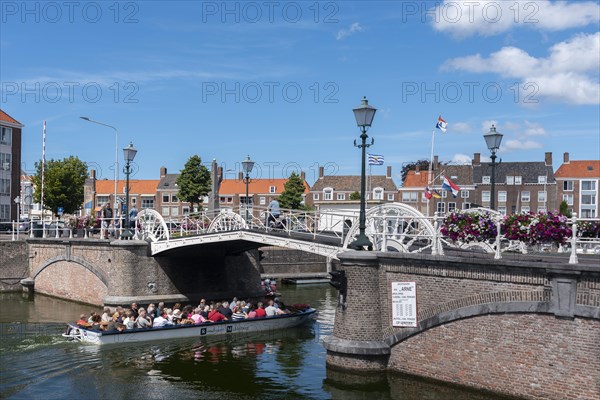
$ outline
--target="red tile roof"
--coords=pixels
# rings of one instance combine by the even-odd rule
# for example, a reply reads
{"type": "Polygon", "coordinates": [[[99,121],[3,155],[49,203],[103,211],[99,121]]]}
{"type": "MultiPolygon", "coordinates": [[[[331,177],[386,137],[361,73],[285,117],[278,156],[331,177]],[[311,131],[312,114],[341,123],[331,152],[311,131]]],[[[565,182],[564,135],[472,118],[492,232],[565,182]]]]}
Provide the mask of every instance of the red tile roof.
{"type": "MultiPolygon", "coordinates": [[[[130,180],[131,194],[148,194],[155,195],[157,186],[160,180],[130,180]]],[[[96,180],[96,195],[109,195],[114,193],[114,180],[96,180]]],[[[121,196],[124,195],[124,189],[126,184],[126,180],[118,180],[117,185],[117,195],[121,196]]]]}
{"type": "Polygon", "coordinates": [[[22,126],[22,124],[13,118],[5,112],[4,111],[0,109],[0,121],[8,122],[9,123],[18,125],[22,126]]]}
{"type": "Polygon", "coordinates": [[[600,178],[600,160],[577,160],[562,164],[555,173],[555,178],[600,178]]]}
{"type": "Polygon", "coordinates": [[[403,188],[410,187],[427,187],[428,181],[428,171],[420,171],[419,174],[416,174],[416,171],[412,170],[408,172],[405,182],[404,182],[403,188]]]}
{"type": "MultiPolygon", "coordinates": [[[[281,194],[284,190],[284,186],[288,179],[255,179],[250,181],[248,189],[250,194],[270,194],[270,186],[275,186],[275,195],[281,194]]],[[[235,179],[224,179],[221,183],[219,191],[219,195],[225,195],[246,194],[246,185],[243,180],[235,179]]],[[[308,184],[304,182],[306,194],[308,192],[309,188],[308,184]]]]}

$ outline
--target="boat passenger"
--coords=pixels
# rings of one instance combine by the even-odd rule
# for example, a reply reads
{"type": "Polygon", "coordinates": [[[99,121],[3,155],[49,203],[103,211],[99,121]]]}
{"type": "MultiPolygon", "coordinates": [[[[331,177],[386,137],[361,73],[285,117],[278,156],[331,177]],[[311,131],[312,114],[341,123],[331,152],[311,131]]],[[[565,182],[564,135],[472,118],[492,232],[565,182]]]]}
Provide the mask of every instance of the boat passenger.
{"type": "Polygon", "coordinates": [[[119,332],[122,332],[126,330],[126,326],[124,324],[120,323],[116,323],[115,325],[115,329],[119,332]]]}
{"type": "Polygon", "coordinates": [[[165,309],[165,307],[164,302],[159,302],[155,313],[155,317],[157,317],[162,314],[165,309]]]}
{"type": "Polygon", "coordinates": [[[204,306],[200,314],[200,315],[206,319],[208,319],[208,314],[210,310],[210,306],[208,305],[204,305],[204,306]]]}
{"type": "Polygon", "coordinates": [[[163,313],[154,319],[152,327],[154,328],[165,327],[163,326],[173,325],[173,323],[169,321],[168,321],[166,312],[163,311],[163,313]]]}
{"type": "Polygon", "coordinates": [[[170,308],[166,308],[165,310],[167,315],[167,319],[171,322],[174,323],[173,316],[173,310],[170,308]]]}
{"type": "Polygon", "coordinates": [[[269,300],[268,305],[265,309],[266,316],[272,316],[276,315],[277,311],[277,310],[274,306],[274,302],[273,300],[269,300]]]}
{"type": "Polygon", "coordinates": [[[93,316],[91,325],[90,329],[96,331],[100,331],[101,329],[101,316],[97,314],[93,316]]]}
{"type": "Polygon", "coordinates": [[[80,318],[77,322],[77,326],[84,328],[90,328],[90,322],[89,324],[85,314],[81,314],[80,317],[80,318]]]}
{"type": "Polygon", "coordinates": [[[136,327],[139,328],[148,328],[152,327],[152,323],[150,319],[148,318],[146,310],[144,308],[140,308],[138,317],[136,320],[136,327]]]}
{"type": "Polygon", "coordinates": [[[123,323],[126,327],[126,329],[134,329],[135,327],[135,319],[132,311],[130,310],[129,309],[126,313],[126,317],[123,323]]]}
{"type": "Polygon", "coordinates": [[[197,325],[206,322],[208,322],[208,320],[201,315],[201,311],[200,308],[198,308],[194,310],[194,314],[191,317],[191,318],[194,322],[197,325]]]}
{"type": "Polygon", "coordinates": [[[112,319],[112,315],[109,307],[104,307],[103,312],[101,319],[102,322],[104,322],[108,323],[112,319]]]}
{"type": "Polygon", "coordinates": [[[97,315],[96,311],[91,311],[90,315],[88,319],[88,323],[92,324],[91,323],[93,322],[93,318],[96,314],[97,315]]]}
{"type": "Polygon", "coordinates": [[[231,309],[230,310],[229,305],[227,301],[224,301],[220,307],[217,307],[217,309],[222,315],[228,319],[231,319],[233,313],[231,309]]]}
{"type": "Polygon", "coordinates": [[[180,309],[174,309],[173,312],[173,321],[171,321],[175,324],[179,324],[181,321],[182,317],[181,313],[182,314],[180,309]]]}
{"type": "Polygon", "coordinates": [[[263,304],[262,302],[258,302],[257,307],[255,311],[256,318],[261,318],[266,316],[266,313],[264,307],[263,309],[263,304]]]}
{"type": "Polygon", "coordinates": [[[223,307],[222,306],[221,303],[217,303],[218,307],[210,311],[208,315],[208,319],[213,322],[217,322],[229,319],[219,312],[219,308],[223,307]]]}
{"type": "Polygon", "coordinates": [[[156,311],[156,308],[154,304],[152,303],[151,302],[148,306],[147,311],[147,316],[151,319],[153,319],[156,311]]]}
{"type": "Polygon", "coordinates": [[[235,320],[242,320],[247,318],[247,315],[242,309],[239,305],[235,307],[232,315],[232,319],[235,320]]]}
{"type": "Polygon", "coordinates": [[[256,312],[253,305],[250,303],[247,304],[248,308],[246,312],[247,314],[247,318],[256,318],[256,312]]]}
{"type": "Polygon", "coordinates": [[[229,305],[229,307],[232,311],[232,313],[236,305],[238,305],[238,299],[237,297],[233,297],[232,301],[229,305]]]}
{"type": "Polygon", "coordinates": [[[133,314],[135,320],[138,316],[138,308],[137,303],[134,302],[133,304],[132,302],[130,308],[133,314]]]}

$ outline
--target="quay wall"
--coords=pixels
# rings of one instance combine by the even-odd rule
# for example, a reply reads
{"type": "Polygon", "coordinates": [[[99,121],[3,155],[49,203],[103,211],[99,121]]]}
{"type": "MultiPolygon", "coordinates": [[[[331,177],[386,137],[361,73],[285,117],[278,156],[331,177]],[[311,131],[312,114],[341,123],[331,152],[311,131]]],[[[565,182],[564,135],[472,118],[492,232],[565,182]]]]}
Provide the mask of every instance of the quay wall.
{"type": "Polygon", "coordinates": [[[20,281],[28,277],[28,249],[26,241],[18,241],[0,241],[0,292],[5,291],[22,291],[22,286],[20,281]]]}

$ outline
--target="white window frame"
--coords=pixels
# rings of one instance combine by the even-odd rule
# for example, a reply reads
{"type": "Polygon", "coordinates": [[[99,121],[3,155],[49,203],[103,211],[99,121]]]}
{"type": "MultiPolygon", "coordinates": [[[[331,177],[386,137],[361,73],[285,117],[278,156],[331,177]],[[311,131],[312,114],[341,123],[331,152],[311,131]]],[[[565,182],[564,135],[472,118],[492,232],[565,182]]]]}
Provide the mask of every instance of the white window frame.
{"type": "Polygon", "coordinates": [[[515,185],[521,185],[522,183],[522,176],[517,176],[513,177],[515,178],[515,185]]]}
{"type": "Polygon", "coordinates": [[[506,215],[506,207],[504,206],[499,206],[498,208],[498,212],[502,215],[506,215]]]}
{"type": "Polygon", "coordinates": [[[568,192],[574,191],[574,181],[572,180],[566,180],[564,181],[563,182],[563,191],[568,192]]]}
{"type": "Polygon", "coordinates": [[[515,183],[515,177],[513,176],[506,176],[506,184],[509,185],[514,185],[515,183]]]}
{"type": "MultiPolygon", "coordinates": [[[[266,205],[266,197],[262,196],[260,197],[259,198],[259,204],[262,205],[266,205]]],[[[318,193],[317,196],[318,197],[318,193]]],[[[316,199],[318,200],[318,198],[316,199]]]]}
{"type": "Polygon", "coordinates": [[[333,200],[333,188],[324,188],[323,191],[323,200],[328,201],[329,201],[333,200]]]}
{"type": "Polygon", "coordinates": [[[440,193],[441,194],[441,198],[445,199],[446,198],[448,197],[448,191],[444,189],[442,189],[440,193]]]}
{"type": "Polygon", "coordinates": [[[530,212],[530,207],[528,206],[522,206],[521,208],[521,212],[530,212]]]}
{"type": "Polygon", "coordinates": [[[387,198],[388,201],[394,201],[394,193],[388,193],[387,198]]]}
{"type": "Polygon", "coordinates": [[[565,201],[567,205],[572,206],[573,206],[574,202],[574,195],[572,194],[563,194],[563,201],[565,201]]]}
{"type": "Polygon", "coordinates": [[[380,187],[378,187],[373,189],[373,200],[383,200],[384,198],[384,189],[380,187]]]}
{"type": "Polygon", "coordinates": [[[498,202],[503,202],[504,204],[507,200],[507,192],[505,191],[499,191],[498,194],[498,202]]]}
{"type": "Polygon", "coordinates": [[[276,186],[270,186],[269,189],[269,193],[276,193],[276,186]]]}
{"type": "MultiPolygon", "coordinates": [[[[168,194],[162,194],[162,201],[163,205],[165,203],[170,203],[170,195],[168,194]]],[[[168,215],[167,213],[166,215],[168,215]]]]}
{"type": "Polygon", "coordinates": [[[538,176],[538,184],[543,184],[547,183],[547,177],[545,176],[538,176]]]}
{"type": "Polygon", "coordinates": [[[547,192],[545,191],[538,191],[538,203],[546,203],[547,201],[547,192]]]}
{"type": "Polygon", "coordinates": [[[337,193],[336,198],[339,201],[344,201],[346,198],[346,194],[344,193],[337,193]]]}
{"type": "Polygon", "coordinates": [[[465,199],[468,198],[469,198],[469,190],[461,190],[461,198],[465,199]]]}
{"type": "Polygon", "coordinates": [[[595,191],[596,189],[596,181],[594,180],[582,180],[581,183],[581,191],[595,191]],[[585,188],[586,184],[589,184],[589,188],[585,188]]]}
{"type": "Polygon", "coordinates": [[[313,193],[313,200],[319,200],[320,196],[319,193],[313,193]]]}
{"type": "Polygon", "coordinates": [[[491,200],[491,192],[489,191],[482,191],[481,194],[481,199],[482,203],[489,203],[491,200]]]}
{"type": "Polygon", "coordinates": [[[449,213],[456,210],[456,202],[448,202],[448,211],[449,213]]]}
{"type": "Polygon", "coordinates": [[[531,195],[530,191],[522,191],[521,194],[521,202],[524,203],[529,203],[531,200],[531,195]]]}
{"type": "Polygon", "coordinates": [[[161,209],[161,215],[164,216],[169,216],[170,214],[170,207],[168,206],[162,206],[161,209]]]}
{"type": "Polygon", "coordinates": [[[12,144],[12,128],[8,127],[1,126],[0,129],[0,145],[4,145],[11,146],[12,144]]]}
{"type": "Polygon", "coordinates": [[[438,202],[437,205],[437,212],[438,212],[442,214],[446,213],[445,212],[445,208],[446,204],[445,202],[438,202]]]}
{"type": "Polygon", "coordinates": [[[491,177],[489,176],[482,176],[482,182],[483,184],[487,184],[491,183],[491,177]]]}

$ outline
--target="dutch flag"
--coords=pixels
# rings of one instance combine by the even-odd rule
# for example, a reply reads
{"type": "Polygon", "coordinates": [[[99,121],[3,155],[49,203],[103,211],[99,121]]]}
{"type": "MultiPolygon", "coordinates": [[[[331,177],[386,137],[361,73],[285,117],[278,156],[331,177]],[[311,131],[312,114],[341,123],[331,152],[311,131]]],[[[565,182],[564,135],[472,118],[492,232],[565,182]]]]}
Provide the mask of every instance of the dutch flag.
{"type": "Polygon", "coordinates": [[[438,121],[436,125],[436,128],[441,130],[444,134],[446,132],[447,128],[447,124],[445,120],[443,118],[442,120],[441,114],[438,118],[438,121]]]}

